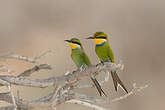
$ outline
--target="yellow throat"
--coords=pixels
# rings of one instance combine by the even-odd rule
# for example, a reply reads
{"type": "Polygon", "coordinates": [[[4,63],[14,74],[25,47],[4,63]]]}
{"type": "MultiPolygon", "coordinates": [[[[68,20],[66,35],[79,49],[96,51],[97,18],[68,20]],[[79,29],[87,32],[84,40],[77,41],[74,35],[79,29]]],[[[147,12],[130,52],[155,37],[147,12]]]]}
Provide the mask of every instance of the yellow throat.
{"type": "Polygon", "coordinates": [[[93,41],[97,44],[101,44],[107,40],[103,39],[93,39],[93,41]]]}
{"type": "Polygon", "coordinates": [[[71,43],[69,44],[71,48],[72,49],[80,48],[81,47],[77,44],[71,43]]]}

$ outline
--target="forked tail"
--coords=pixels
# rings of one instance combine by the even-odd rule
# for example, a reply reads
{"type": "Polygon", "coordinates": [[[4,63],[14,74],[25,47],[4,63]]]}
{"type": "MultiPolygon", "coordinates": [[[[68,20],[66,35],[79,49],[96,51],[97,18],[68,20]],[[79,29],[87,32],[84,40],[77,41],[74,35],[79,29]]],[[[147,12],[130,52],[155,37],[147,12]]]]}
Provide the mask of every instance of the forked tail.
{"type": "Polygon", "coordinates": [[[107,96],[101,87],[101,86],[95,77],[91,77],[91,79],[93,82],[98,91],[100,95],[101,96],[102,96],[102,92],[105,96],[107,96]]]}
{"type": "Polygon", "coordinates": [[[116,92],[118,89],[118,83],[127,94],[128,92],[124,85],[118,76],[116,72],[117,71],[111,71],[111,73],[114,85],[116,92]]]}

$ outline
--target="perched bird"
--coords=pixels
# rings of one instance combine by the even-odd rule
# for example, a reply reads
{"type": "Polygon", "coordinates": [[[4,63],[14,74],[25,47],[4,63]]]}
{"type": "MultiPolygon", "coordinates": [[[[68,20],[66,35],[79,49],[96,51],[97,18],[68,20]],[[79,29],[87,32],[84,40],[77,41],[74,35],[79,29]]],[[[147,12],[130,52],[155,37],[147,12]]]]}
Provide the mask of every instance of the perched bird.
{"type": "MultiPolygon", "coordinates": [[[[103,32],[97,32],[93,35],[95,36],[89,37],[86,39],[93,39],[93,41],[94,41],[96,45],[95,47],[95,51],[97,55],[102,63],[105,62],[110,62],[115,63],[114,55],[111,48],[109,44],[109,40],[107,35],[103,32]]],[[[118,89],[118,85],[120,85],[125,92],[128,93],[128,92],[124,85],[118,76],[116,71],[111,71],[112,78],[114,83],[115,90],[117,91],[118,89]]]]}
{"type": "MultiPolygon", "coordinates": [[[[77,68],[84,68],[88,67],[92,65],[88,57],[84,51],[84,50],[81,43],[79,39],[75,38],[70,39],[72,40],[65,40],[67,43],[68,41],[72,50],[71,57],[75,64],[76,64],[77,68]]],[[[99,83],[96,78],[96,75],[93,75],[90,77],[98,91],[101,97],[102,95],[102,93],[106,96],[105,92],[103,91],[99,83]]]]}

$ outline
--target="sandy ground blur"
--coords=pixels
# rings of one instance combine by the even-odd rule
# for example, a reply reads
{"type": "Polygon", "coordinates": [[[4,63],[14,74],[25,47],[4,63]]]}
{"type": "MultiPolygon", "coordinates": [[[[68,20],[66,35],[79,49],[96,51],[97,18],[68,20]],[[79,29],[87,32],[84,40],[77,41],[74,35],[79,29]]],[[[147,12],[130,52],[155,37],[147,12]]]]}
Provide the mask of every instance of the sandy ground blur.
{"type": "MultiPolygon", "coordinates": [[[[164,104],[165,94],[164,96],[165,89],[163,85],[165,83],[164,79],[165,75],[164,60],[165,53],[164,49],[165,45],[165,14],[164,12],[165,8],[164,1],[158,0],[90,0],[36,0],[8,0],[4,1],[0,1],[0,56],[13,52],[22,55],[33,57],[38,56],[45,51],[49,49],[54,49],[55,51],[42,59],[40,63],[48,63],[52,65],[53,69],[52,71],[42,71],[32,75],[33,78],[44,78],[52,76],[58,76],[64,74],[67,70],[71,71],[76,68],[70,57],[70,47],[63,41],[72,37],[79,37],[84,45],[85,50],[94,64],[98,63],[98,59],[94,51],[94,45],[91,41],[87,41],[85,38],[97,31],[103,31],[109,35],[111,45],[117,60],[122,60],[125,65],[125,71],[119,74],[128,89],[131,90],[132,84],[136,82],[138,86],[142,85],[149,84],[149,87],[140,93],[118,102],[102,105],[106,107],[109,107],[113,110],[162,110],[165,108],[164,104]]],[[[35,99],[50,93],[53,88],[42,89],[18,87],[13,87],[15,93],[19,89],[21,97],[27,99],[35,99]]],[[[17,75],[27,69],[34,66],[34,65],[20,61],[12,60],[7,60],[7,62],[0,62],[2,64],[8,65],[13,71],[16,71],[10,75],[17,75]]],[[[113,98],[113,97],[122,95],[124,91],[120,90],[117,94],[114,90],[112,82],[111,80],[106,84],[103,87],[109,96],[113,98]]],[[[68,105],[61,105],[56,109],[63,110],[69,110],[66,108],[84,110],[88,108],[76,105],[66,104],[68,105]]],[[[89,91],[85,90],[79,90],[79,92],[99,97],[94,88],[89,91]]],[[[6,91],[5,87],[0,88],[1,92],[6,91]]],[[[7,103],[0,102],[1,106],[7,103]]],[[[5,72],[0,74],[6,74],[5,72]]],[[[86,80],[90,82],[87,78],[86,80]]]]}

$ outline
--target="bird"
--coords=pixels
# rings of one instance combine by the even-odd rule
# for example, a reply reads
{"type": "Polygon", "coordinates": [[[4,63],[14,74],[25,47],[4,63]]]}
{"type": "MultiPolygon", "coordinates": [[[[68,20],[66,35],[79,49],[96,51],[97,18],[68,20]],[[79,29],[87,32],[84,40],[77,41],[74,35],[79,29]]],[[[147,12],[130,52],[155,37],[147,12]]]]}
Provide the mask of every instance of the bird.
{"type": "MultiPolygon", "coordinates": [[[[107,34],[106,34],[103,32],[95,32],[93,36],[91,37],[86,38],[89,39],[93,39],[94,43],[96,44],[95,47],[95,51],[97,55],[102,63],[106,62],[110,62],[115,63],[115,60],[114,55],[110,46],[109,41],[107,34]]],[[[117,76],[117,71],[115,70],[113,70],[112,69],[111,74],[113,80],[115,91],[119,90],[118,89],[119,84],[121,88],[127,93],[128,93],[128,92],[122,81],[120,79],[118,75],[117,76]]]]}
{"type": "MultiPolygon", "coordinates": [[[[77,38],[73,38],[69,40],[64,40],[69,43],[71,50],[71,57],[73,61],[76,65],[78,69],[81,68],[86,68],[92,66],[92,65],[87,55],[84,50],[82,45],[79,39],[77,38]]],[[[95,76],[94,74],[90,76],[90,78],[94,84],[100,95],[101,96],[102,96],[102,92],[105,96],[107,96],[101,87],[101,85],[99,83],[96,78],[96,74],[95,76]]]]}

